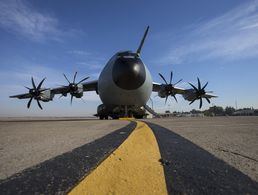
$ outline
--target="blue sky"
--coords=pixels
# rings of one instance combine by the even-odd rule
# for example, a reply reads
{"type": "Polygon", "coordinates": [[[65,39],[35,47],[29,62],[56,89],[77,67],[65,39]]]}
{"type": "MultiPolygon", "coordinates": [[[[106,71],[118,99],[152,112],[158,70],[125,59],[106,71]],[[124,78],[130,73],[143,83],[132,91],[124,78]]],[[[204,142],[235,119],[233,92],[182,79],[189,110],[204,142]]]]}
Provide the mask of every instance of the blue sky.
{"type": "MultiPolygon", "coordinates": [[[[258,108],[258,21],[258,1],[222,0],[218,1],[204,0],[188,1],[184,0],[152,1],[100,1],[36,0],[32,1],[18,0],[0,0],[0,116],[82,116],[95,114],[97,106],[101,103],[99,98],[94,92],[84,93],[85,103],[78,99],[70,107],[69,98],[55,98],[53,102],[43,103],[44,111],[40,110],[34,101],[29,111],[26,107],[27,100],[11,99],[7,96],[27,92],[23,86],[31,86],[30,79],[32,75],[38,83],[42,78],[48,77],[43,86],[56,87],[67,83],[61,74],[65,72],[70,79],[77,70],[79,79],[89,75],[91,80],[97,79],[100,72],[112,55],[117,51],[127,49],[136,50],[147,25],[150,25],[150,31],[142,51],[142,59],[149,69],[155,82],[162,82],[158,75],[159,72],[164,74],[168,79],[170,70],[174,71],[174,81],[184,79],[178,86],[190,89],[188,82],[196,83],[197,75],[203,83],[209,81],[208,89],[219,95],[218,99],[213,99],[212,104],[205,103],[202,109],[207,109],[210,105],[227,106],[235,106],[236,100],[239,107],[251,107],[258,108]]],[[[187,102],[178,96],[178,104],[171,98],[167,104],[153,93],[154,109],[161,112],[167,109],[181,111],[186,111],[199,108],[197,102],[189,106],[187,102]]]]}

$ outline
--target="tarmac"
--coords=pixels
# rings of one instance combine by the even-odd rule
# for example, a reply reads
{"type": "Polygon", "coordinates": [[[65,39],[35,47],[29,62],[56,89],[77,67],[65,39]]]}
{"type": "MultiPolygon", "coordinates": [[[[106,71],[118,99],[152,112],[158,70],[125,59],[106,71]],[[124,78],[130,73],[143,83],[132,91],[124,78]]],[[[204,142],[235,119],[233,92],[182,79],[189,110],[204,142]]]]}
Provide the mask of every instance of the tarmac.
{"type": "Polygon", "coordinates": [[[207,151],[216,157],[221,159],[250,177],[254,180],[258,182],[258,117],[196,117],[192,117],[190,118],[183,118],[161,119],[157,119],[145,120],[147,121],[161,126],[182,137],[203,149],[207,151]]]}
{"type": "MultiPolygon", "coordinates": [[[[168,194],[258,194],[258,117],[201,117],[196,118],[179,118],[149,119],[143,120],[149,130],[140,130],[147,133],[135,135],[144,125],[136,126],[136,122],[132,122],[124,120],[91,120],[82,118],[76,119],[72,118],[56,119],[31,119],[27,120],[21,119],[0,119],[0,194],[65,194],[70,192],[85,179],[91,180],[93,175],[106,164],[113,164],[114,172],[120,175],[119,163],[123,162],[122,166],[126,171],[129,164],[135,166],[131,170],[136,170],[141,166],[146,167],[153,163],[154,167],[149,168],[148,172],[158,172],[157,177],[161,179],[163,174],[168,194]],[[148,160],[144,160],[143,155],[154,153],[156,154],[148,160]],[[148,137],[151,131],[155,141],[144,140],[143,138],[148,137]],[[132,159],[139,154],[135,161],[143,163],[133,163],[129,160],[121,161],[121,159],[132,159]],[[111,158],[114,153],[118,154],[122,151],[116,158],[111,158]],[[157,141],[157,148],[150,151],[157,141]],[[141,143],[142,145],[137,148],[135,143],[141,143]],[[124,151],[130,151],[126,157],[124,151]],[[165,172],[160,171],[160,165],[165,172]],[[125,144],[129,142],[134,144],[125,144]]],[[[142,178],[136,181],[151,185],[151,177],[141,173],[145,176],[145,183],[142,178]]],[[[129,186],[122,182],[122,185],[129,186]]],[[[99,178],[104,180],[104,176],[99,178]]]]}
{"type": "Polygon", "coordinates": [[[110,120],[106,121],[78,119],[55,119],[45,118],[41,120],[39,118],[29,119],[19,119],[4,121],[0,121],[0,154],[1,158],[0,167],[0,179],[2,180],[18,172],[52,158],[56,156],[72,150],[85,144],[89,143],[114,131],[129,124],[129,121],[114,121],[110,120]]]}

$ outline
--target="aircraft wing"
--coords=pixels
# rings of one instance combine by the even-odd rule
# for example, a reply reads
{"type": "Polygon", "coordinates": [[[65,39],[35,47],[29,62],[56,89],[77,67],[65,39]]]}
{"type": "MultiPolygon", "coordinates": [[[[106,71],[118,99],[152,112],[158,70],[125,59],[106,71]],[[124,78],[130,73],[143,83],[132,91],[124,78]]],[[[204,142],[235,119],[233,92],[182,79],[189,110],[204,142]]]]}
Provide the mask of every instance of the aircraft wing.
{"type": "Polygon", "coordinates": [[[202,96],[205,98],[214,98],[219,96],[213,94],[207,93],[206,94],[202,96]]]}
{"type": "MultiPolygon", "coordinates": [[[[177,87],[173,87],[174,93],[177,94],[183,94],[187,93],[193,89],[185,89],[177,87]]],[[[160,92],[162,89],[162,84],[153,82],[153,90],[151,91],[156,92],[160,92]]],[[[210,93],[206,93],[202,96],[205,98],[205,97],[208,98],[212,98],[217,97],[219,96],[210,93]]]]}
{"type": "MultiPolygon", "coordinates": [[[[169,96],[172,96],[177,101],[176,95],[178,94],[182,95],[184,99],[190,102],[191,105],[195,100],[200,100],[200,104],[199,108],[203,107],[202,106],[202,98],[206,99],[209,104],[211,98],[219,97],[210,92],[206,92],[205,89],[206,85],[207,87],[208,81],[202,88],[200,81],[198,77],[198,86],[194,86],[193,84],[189,83],[189,85],[193,88],[185,89],[174,86],[176,85],[171,84],[171,80],[170,78],[170,83],[167,83],[167,82],[164,78],[165,84],[162,84],[153,82],[153,87],[152,91],[154,92],[158,92],[158,96],[161,98],[166,98],[165,101],[166,102],[169,96]]],[[[162,74],[161,77],[163,78],[162,74]]],[[[179,83],[181,81],[180,79],[179,83]]]]}
{"type": "MultiPolygon", "coordinates": [[[[151,91],[155,92],[159,92],[163,90],[164,89],[164,85],[159,83],[153,82],[153,90],[151,91]]],[[[173,89],[174,93],[177,94],[183,94],[188,90],[181,88],[179,88],[174,86],[173,89]]]]}
{"type": "Polygon", "coordinates": [[[36,87],[33,77],[31,78],[32,84],[32,88],[26,87],[29,91],[28,93],[10,96],[10,98],[26,99],[30,99],[29,100],[27,104],[27,108],[30,108],[31,103],[34,98],[41,110],[42,109],[43,109],[40,103],[40,101],[46,102],[51,101],[52,101],[55,95],[57,94],[61,94],[61,96],[67,96],[68,93],[72,94],[71,95],[71,105],[72,103],[73,97],[80,98],[82,98],[84,90],[85,91],[96,91],[97,94],[98,92],[97,86],[98,84],[98,80],[87,82],[82,82],[88,79],[89,77],[82,79],[79,83],[75,83],[75,80],[77,72],[76,72],[72,83],[68,80],[66,76],[64,75],[67,80],[69,83],[69,85],[55,88],[43,88],[41,87],[45,79],[45,77],[36,87]]]}
{"type": "Polygon", "coordinates": [[[27,99],[32,97],[33,96],[29,93],[24,93],[26,94],[22,94],[10,96],[10,98],[14,98],[23,99],[27,99]]]}
{"type": "MultiPolygon", "coordinates": [[[[52,100],[55,94],[61,94],[65,95],[68,93],[70,93],[70,87],[68,86],[61,86],[63,87],[51,88],[46,88],[48,89],[42,88],[43,89],[39,88],[40,93],[39,100],[45,101],[49,101],[52,100]]],[[[88,91],[97,91],[98,80],[93,80],[95,81],[86,82],[81,84],[81,92],[88,91]]],[[[34,97],[35,95],[31,94],[34,92],[28,92],[30,93],[26,93],[17,95],[10,96],[10,98],[27,99],[34,97]]],[[[32,89],[34,88],[30,89],[28,88],[30,90],[34,90],[32,89]]],[[[34,89],[37,89],[36,86],[34,89]]]]}
{"type": "MultiPolygon", "coordinates": [[[[95,80],[93,81],[82,83],[83,89],[83,91],[97,91],[98,80],[95,80]]],[[[54,94],[65,94],[70,92],[70,88],[67,86],[62,86],[64,87],[60,87],[51,89],[51,93],[54,94]]]]}

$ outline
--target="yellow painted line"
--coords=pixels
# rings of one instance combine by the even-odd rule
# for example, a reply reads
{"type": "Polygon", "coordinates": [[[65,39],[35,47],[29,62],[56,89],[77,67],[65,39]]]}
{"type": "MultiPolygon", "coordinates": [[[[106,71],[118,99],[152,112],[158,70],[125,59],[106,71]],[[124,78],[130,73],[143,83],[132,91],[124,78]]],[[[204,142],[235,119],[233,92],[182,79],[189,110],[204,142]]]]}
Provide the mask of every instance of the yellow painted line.
{"type": "Polygon", "coordinates": [[[119,118],[119,120],[130,120],[131,121],[136,119],[134,118],[119,118]]]}
{"type": "Polygon", "coordinates": [[[88,194],[92,195],[107,194],[126,194],[130,195],[137,194],[167,194],[167,192],[163,167],[158,160],[161,158],[158,145],[152,130],[145,123],[136,121],[137,122],[137,126],[125,141],[106,159],[94,170],[74,188],[71,190],[70,195],[77,194],[88,194]]]}

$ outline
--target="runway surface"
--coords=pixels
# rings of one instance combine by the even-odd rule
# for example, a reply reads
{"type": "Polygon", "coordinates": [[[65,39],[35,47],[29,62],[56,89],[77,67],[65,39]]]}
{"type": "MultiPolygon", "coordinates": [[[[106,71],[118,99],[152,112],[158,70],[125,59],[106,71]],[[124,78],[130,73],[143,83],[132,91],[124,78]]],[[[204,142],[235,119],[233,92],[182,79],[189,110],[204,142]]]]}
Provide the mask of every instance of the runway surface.
{"type": "MultiPolygon", "coordinates": [[[[138,167],[149,167],[148,172],[158,179],[162,178],[160,167],[164,170],[164,180],[168,194],[258,194],[258,118],[254,117],[214,117],[212,118],[184,118],[162,119],[152,119],[144,120],[147,130],[140,130],[144,125],[137,126],[135,122],[113,120],[107,121],[90,120],[48,121],[40,121],[40,120],[24,122],[19,121],[13,122],[9,120],[5,122],[0,121],[0,153],[1,157],[0,168],[1,177],[0,184],[0,194],[33,194],[37,193],[52,194],[64,194],[72,191],[85,180],[92,181],[92,175],[104,174],[97,170],[109,170],[109,164],[113,165],[113,174],[120,174],[123,169],[128,170],[144,170],[138,167]],[[153,133],[152,141],[144,139],[153,133]],[[143,160],[145,155],[150,159],[143,160]],[[139,147],[134,143],[140,143],[139,147]],[[136,158],[134,160],[123,160],[136,158]],[[156,142],[158,147],[154,146],[156,142]]],[[[139,183],[156,186],[161,184],[151,184],[151,176],[146,176],[144,180],[137,176],[139,183]]],[[[112,175],[122,180],[126,176],[112,175]]],[[[101,179],[99,183],[104,183],[105,177],[97,177],[101,179]]],[[[120,186],[131,186],[122,181],[120,186]]],[[[136,184],[129,188],[137,189],[136,184]]],[[[127,176],[127,182],[133,177],[127,176]]],[[[107,186],[112,183],[107,181],[107,186]]],[[[136,173],[143,175],[140,171],[136,173]]]]}
{"type": "Polygon", "coordinates": [[[258,190],[257,177],[257,169],[258,165],[257,160],[257,146],[258,134],[257,117],[251,118],[243,118],[239,117],[233,118],[190,118],[151,120],[147,122],[154,132],[159,144],[162,158],[168,162],[168,166],[164,166],[166,177],[168,192],[171,194],[185,193],[186,194],[257,194],[258,190]]]}
{"type": "Polygon", "coordinates": [[[210,117],[197,118],[191,117],[193,118],[181,118],[163,119],[159,119],[145,120],[148,122],[154,123],[168,129],[176,134],[177,134],[190,141],[194,144],[198,146],[207,151],[218,158],[221,159],[237,169],[241,171],[253,179],[253,180],[258,181],[258,117],[210,117]]]}
{"type": "Polygon", "coordinates": [[[39,120],[39,118],[27,120],[17,119],[5,122],[0,120],[0,154],[1,158],[0,167],[0,179],[4,179],[24,169],[35,165],[43,161],[47,160],[63,153],[68,152],[75,148],[93,141],[129,124],[129,121],[107,121],[74,119],[61,119],[57,120],[46,118],[39,120]]]}

